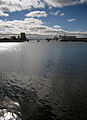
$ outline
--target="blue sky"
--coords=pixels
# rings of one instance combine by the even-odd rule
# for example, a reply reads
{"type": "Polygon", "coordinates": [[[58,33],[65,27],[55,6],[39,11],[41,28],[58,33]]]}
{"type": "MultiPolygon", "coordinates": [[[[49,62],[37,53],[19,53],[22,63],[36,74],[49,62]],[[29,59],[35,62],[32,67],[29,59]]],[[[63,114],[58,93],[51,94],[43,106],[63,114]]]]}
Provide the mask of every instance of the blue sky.
{"type": "Polygon", "coordinates": [[[87,0],[13,0],[15,1],[9,0],[0,0],[0,34],[4,34],[2,33],[9,34],[14,34],[14,33],[18,34],[21,32],[25,32],[28,34],[32,34],[51,35],[57,35],[67,31],[72,34],[87,35],[87,0]]]}

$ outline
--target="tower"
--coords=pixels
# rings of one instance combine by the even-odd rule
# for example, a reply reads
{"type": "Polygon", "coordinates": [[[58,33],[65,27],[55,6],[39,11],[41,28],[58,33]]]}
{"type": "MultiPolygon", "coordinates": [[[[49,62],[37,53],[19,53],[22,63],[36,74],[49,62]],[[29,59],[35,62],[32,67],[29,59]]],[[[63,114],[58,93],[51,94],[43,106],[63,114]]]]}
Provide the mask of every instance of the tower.
{"type": "Polygon", "coordinates": [[[25,33],[21,33],[21,40],[26,40],[26,37],[25,33]]]}

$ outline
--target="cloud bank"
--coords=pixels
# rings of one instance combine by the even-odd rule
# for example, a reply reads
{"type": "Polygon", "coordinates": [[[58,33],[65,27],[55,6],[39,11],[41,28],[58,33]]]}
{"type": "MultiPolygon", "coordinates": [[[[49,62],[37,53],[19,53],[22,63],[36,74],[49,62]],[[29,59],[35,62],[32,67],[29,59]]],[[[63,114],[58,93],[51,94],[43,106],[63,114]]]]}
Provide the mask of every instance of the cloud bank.
{"type": "Polygon", "coordinates": [[[32,7],[35,8],[45,8],[45,7],[47,4],[50,8],[55,7],[61,7],[68,6],[72,5],[81,4],[87,3],[87,0],[0,0],[0,12],[2,12],[0,16],[3,15],[3,16],[7,16],[8,15],[3,12],[11,12],[18,11],[27,10],[28,8],[28,10],[32,8],[32,7]]]}
{"type": "Polygon", "coordinates": [[[57,25],[53,27],[51,27],[44,25],[43,21],[39,20],[40,19],[30,18],[26,18],[23,20],[18,20],[8,21],[0,20],[0,34],[20,34],[21,32],[25,32],[27,34],[32,34],[47,35],[53,35],[58,34],[59,31],[63,31],[63,30],[58,28],[62,27],[57,25]]]}
{"type": "Polygon", "coordinates": [[[30,35],[34,35],[38,36],[43,35],[44,37],[47,36],[54,37],[56,35],[64,35],[64,33],[69,33],[69,35],[74,35],[78,36],[82,37],[80,36],[86,36],[87,38],[87,32],[80,32],[78,31],[74,32],[76,31],[72,32],[74,31],[69,32],[71,31],[66,31],[62,29],[60,25],[56,25],[52,27],[51,27],[44,25],[43,21],[39,20],[40,19],[30,18],[26,18],[23,20],[18,20],[8,21],[0,20],[0,35],[5,34],[11,34],[9,35],[14,34],[21,34],[19,33],[24,32],[29,35],[32,34],[30,35]]]}

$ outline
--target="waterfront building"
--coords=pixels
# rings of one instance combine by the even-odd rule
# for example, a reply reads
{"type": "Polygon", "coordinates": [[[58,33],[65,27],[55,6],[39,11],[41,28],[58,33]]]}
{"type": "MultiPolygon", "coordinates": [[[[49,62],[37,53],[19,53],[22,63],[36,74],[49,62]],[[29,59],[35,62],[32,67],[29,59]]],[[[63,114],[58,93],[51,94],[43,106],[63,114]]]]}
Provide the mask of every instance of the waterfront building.
{"type": "Polygon", "coordinates": [[[26,40],[26,37],[25,33],[21,33],[21,40],[26,40]]]}
{"type": "Polygon", "coordinates": [[[58,37],[56,36],[52,39],[58,41],[58,37]]]}
{"type": "Polygon", "coordinates": [[[76,40],[76,36],[59,36],[60,41],[75,41],[76,40]]]}

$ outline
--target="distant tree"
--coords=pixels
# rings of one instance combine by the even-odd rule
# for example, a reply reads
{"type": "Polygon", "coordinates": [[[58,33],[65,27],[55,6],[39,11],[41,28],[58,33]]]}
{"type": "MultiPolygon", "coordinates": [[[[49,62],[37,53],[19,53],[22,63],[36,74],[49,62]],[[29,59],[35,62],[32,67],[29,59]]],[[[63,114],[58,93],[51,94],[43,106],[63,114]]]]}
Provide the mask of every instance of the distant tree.
{"type": "Polygon", "coordinates": [[[16,39],[16,37],[15,36],[11,36],[10,39],[16,39]]]}

